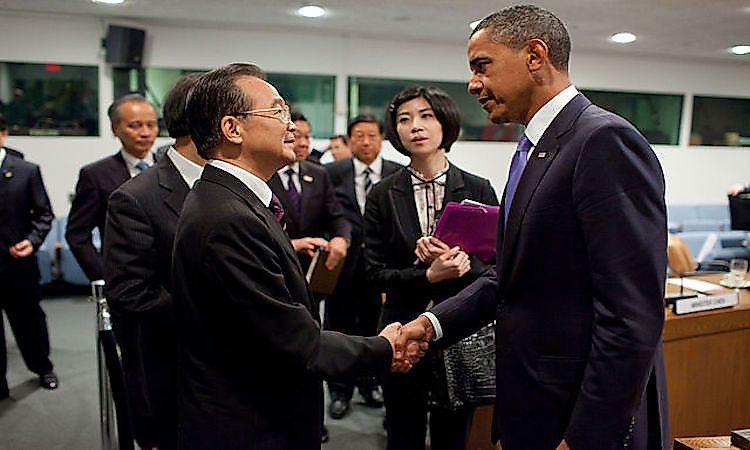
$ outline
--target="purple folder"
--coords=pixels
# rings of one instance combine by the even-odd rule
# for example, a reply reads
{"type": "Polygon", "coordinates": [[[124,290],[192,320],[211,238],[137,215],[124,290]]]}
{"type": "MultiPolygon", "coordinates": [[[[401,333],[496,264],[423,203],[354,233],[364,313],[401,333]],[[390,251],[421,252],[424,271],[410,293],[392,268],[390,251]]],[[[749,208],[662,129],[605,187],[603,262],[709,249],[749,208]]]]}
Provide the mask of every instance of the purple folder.
{"type": "Polygon", "coordinates": [[[452,202],[447,203],[435,229],[434,236],[440,239],[451,247],[458,246],[465,252],[478,258],[483,262],[488,263],[493,261],[496,251],[497,229],[500,212],[500,207],[482,204],[477,202],[464,201],[460,203],[452,202]]]}

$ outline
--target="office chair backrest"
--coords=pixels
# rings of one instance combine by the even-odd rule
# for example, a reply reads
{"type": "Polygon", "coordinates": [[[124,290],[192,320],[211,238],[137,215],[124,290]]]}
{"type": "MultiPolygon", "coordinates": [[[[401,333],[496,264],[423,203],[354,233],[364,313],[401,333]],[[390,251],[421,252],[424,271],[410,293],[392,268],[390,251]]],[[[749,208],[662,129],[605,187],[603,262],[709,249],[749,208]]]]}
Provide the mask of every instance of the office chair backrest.
{"type": "Polygon", "coordinates": [[[668,245],[667,249],[668,263],[669,268],[673,275],[678,275],[695,271],[698,265],[692,256],[688,247],[680,237],[670,234],[668,237],[668,245]]]}

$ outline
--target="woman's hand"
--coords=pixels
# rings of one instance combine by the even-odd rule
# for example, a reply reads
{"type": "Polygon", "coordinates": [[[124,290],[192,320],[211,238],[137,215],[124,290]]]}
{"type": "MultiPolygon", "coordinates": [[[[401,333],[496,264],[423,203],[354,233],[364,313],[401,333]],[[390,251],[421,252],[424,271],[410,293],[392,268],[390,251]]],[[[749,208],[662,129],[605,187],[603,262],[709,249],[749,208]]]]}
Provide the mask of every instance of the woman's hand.
{"type": "Polygon", "coordinates": [[[469,256],[458,247],[453,247],[434,260],[426,272],[426,277],[429,283],[436,283],[447,280],[459,278],[468,273],[471,268],[469,256]]]}
{"type": "Polygon", "coordinates": [[[424,263],[431,264],[434,260],[450,250],[450,247],[439,239],[432,236],[428,236],[418,239],[416,244],[415,253],[420,261],[424,263]]]}

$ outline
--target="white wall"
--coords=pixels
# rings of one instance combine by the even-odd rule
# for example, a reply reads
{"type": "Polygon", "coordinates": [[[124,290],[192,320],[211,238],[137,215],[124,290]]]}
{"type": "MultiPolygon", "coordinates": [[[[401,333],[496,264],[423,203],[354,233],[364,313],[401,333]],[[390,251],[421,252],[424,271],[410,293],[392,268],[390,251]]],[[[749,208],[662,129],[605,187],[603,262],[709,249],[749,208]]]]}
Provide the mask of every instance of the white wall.
{"type": "MultiPolygon", "coordinates": [[[[336,129],[343,132],[346,119],[346,77],[351,75],[460,81],[466,81],[469,75],[464,45],[440,45],[407,41],[379,40],[319,34],[294,34],[287,31],[279,32],[148,25],[131,21],[116,21],[117,24],[137,26],[148,30],[144,64],[159,67],[205,68],[237,61],[253,62],[272,72],[320,73],[337,75],[336,129]]],[[[7,144],[25,151],[29,160],[39,163],[57,215],[66,215],[69,208],[68,195],[74,188],[79,168],[84,164],[115,152],[119,145],[109,130],[106,109],[112,100],[111,70],[104,64],[100,41],[105,33],[107,22],[96,18],[4,13],[0,16],[0,42],[13,43],[0,46],[0,61],[82,64],[100,64],[100,117],[101,137],[80,138],[10,137],[7,144]]],[[[580,87],[688,94],[680,141],[687,143],[690,97],[695,94],[749,96],[750,65],[628,56],[622,52],[615,54],[577,54],[574,46],[571,68],[572,80],[580,87]]],[[[750,181],[750,150],[734,148],[699,148],[683,145],[656,147],[667,177],[667,202],[677,204],[704,203],[725,203],[725,188],[734,183],[750,181]]],[[[455,145],[449,157],[457,165],[490,179],[500,195],[514,144],[462,142],[455,145]]],[[[403,161],[402,156],[386,147],[384,155],[403,161]]]]}

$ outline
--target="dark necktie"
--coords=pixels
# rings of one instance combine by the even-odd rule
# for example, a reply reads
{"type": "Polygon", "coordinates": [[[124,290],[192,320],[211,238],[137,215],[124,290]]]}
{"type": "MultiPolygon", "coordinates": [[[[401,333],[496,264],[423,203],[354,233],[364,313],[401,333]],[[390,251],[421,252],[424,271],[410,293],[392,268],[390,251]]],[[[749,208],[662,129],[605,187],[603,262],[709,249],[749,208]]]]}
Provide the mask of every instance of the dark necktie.
{"type": "Polygon", "coordinates": [[[269,208],[274,215],[276,221],[282,225],[282,228],[285,228],[285,224],[283,221],[284,214],[284,210],[282,205],[278,198],[274,193],[272,196],[269,206],[269,208]]]}
{"type": "Polygon", "coordinates": [[[141,172],[149,167],[148,163],[147,163],[144,161],[138,161],[140,162],[136,163],[134,167],[140,172],[141,172]]]}
{"type": "Polygon", "coordinates": [[[297,216],[299,216],[300,210],[301,198],[301,194],[297,189],[295,184],[293,180],[293,176],[296,172],[290,168],[285,171],[286,176],[288,174],[288,184],[287,191],[291,204],[292,209],[293,209],[297,216]]]}
{"type": "Polygon", "coordinates": [[[527,156],[532,144],[530,140],[524,134],[518,143],[517,147],[512,159],[505,191],[504,216],[504,224],[507,225],[509,210],[521,176],[527,162],[527,156]]]}
{"type": "Polygon", "coordinates": [[[370,191],[373,185],[372,180],[370,176],[373,171],[368,165],[363,171],[364,177],[363,182],[364,180],[364,187],[365,195],[367,195],[370,191]]]}

